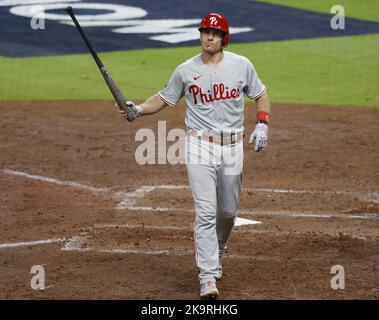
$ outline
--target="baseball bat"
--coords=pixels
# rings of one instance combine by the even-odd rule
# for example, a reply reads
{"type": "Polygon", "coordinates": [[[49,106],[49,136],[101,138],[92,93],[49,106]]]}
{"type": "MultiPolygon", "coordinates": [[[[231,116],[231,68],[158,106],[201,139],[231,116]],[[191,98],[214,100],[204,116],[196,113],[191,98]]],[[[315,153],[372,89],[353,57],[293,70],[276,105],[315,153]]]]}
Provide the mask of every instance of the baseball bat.
{"type": "Polygon", "coordinates": [[[88,48],[100,71],[105,81],[113,96],[116,101],[118,106],[124,110],[129,114],[132,110],[126,106],[126,101],[125,97],[112,78],[109,72],[100,59],[94,49],[86,35],[84,33],[77,19],[76,18],[72,7],[68,6],[65,10],[70,16],[79,32],[81,36],[88,48]]]}

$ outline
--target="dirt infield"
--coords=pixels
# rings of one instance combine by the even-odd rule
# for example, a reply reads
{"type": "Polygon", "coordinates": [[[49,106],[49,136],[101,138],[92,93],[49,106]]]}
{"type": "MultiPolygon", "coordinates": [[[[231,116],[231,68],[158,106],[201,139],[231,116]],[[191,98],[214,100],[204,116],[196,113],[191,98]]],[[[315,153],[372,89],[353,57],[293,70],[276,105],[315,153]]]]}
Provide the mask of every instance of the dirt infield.
{"type": "MultiPolygon", "coordinates": [[[[184,106],[169,108],[158,114],[128,124],[116,114],[110,101],[69,101],[65,102],[1,102],[2,116],[0,122],[0,299],[198,299],[197,271],[193,251],[193,203],[184,165],[138,165],[133,155],[139,143],[133,139],[138,128],[152,128],[156,133],[158,120],[167,120],[168,129],[184,127],[184,106]],[[44,265],[46,275],[46,289],[36,291],[30,287],[32,265],[44,265]]],[[[218,283],[222,299],[379,299],[379,293],[379,138],[379,109],[346,107],[287,105],[273,105],[268,151],[256,155],[246,143],[244,163],[244,187],[238,217],[262,223],[237,226],[233,232],[224,264],[225,275],[218,283]],[[331,289],[331,267],[341,265],[345,272],[345,289],[331,289]]],[[[245,116],[245,127],[248,134],[253,126],[254,110],[247,106],[245,116]]]]}

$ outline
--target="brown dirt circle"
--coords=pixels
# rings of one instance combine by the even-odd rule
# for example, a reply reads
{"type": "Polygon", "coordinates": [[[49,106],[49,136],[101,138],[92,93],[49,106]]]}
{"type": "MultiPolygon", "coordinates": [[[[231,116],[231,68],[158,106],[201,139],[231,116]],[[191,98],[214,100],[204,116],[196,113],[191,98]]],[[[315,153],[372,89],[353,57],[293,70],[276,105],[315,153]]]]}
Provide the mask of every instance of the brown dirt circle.
{"type": "MultiPolygon", "coordinates": [[[[138,165],[133,154],[140,143],[133,138],[138,129],[149,128],[156,132],[159,121],[167,120],[167,131],[174,128],[184,129],[184,105],[166,109],[158,114],[129,123],[118,117],[111,101],[68,101],[64,102],[2,102],[0,126],[0,299],[198,299],[198,283],[193,251],[193,202],[184,165],[138,165]],[[30,285],[32,265],[41,265],[45,267],[46,285],[45,290],[33,290],[30,285]],[[22,245],[19,243],[61,238],[58,243],[22,245]],[[20,244],[16,247],[5,248],[5,244],[20,244]]],[[[244,188],[238,217],[262,222],[261,224],[238,226],[233,232],[224,264],[225,275],[218,283],[222,299],[378,299],[379,225],[379,108],[291,105],[273,104],[268,147],[264,153],[254,153],[249,145],[245,144],[244,171],[244,188]],[[331,267],[341,265],[345,273],[345,289],[332,289],[331,267]]],[[[248,135],[254,127],[254,106],[246,106],[245,128],[248,135]]]]}

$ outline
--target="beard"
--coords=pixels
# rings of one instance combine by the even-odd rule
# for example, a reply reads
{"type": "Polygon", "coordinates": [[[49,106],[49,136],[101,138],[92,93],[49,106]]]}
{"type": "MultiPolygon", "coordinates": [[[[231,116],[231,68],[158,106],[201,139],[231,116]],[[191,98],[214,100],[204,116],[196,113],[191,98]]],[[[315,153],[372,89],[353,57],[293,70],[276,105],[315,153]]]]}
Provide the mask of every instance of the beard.
{"type": "Polygon", "coordinates": [[[221,44],[217,45],[219,44],[215,44],[211,45],[208,45],[210,46],[205,45],[204,44],[203,49],[207,54],[212,55],[216,54],[222,51],[222,46],[221,44]]]}

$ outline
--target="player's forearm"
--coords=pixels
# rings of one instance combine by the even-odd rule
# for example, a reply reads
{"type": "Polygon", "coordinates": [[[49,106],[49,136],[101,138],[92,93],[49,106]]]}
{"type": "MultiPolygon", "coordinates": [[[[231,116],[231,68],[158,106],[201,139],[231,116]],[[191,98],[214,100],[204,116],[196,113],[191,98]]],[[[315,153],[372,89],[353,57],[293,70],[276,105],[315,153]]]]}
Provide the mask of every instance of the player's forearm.
{"type": "Polygon", "coordinates": [[[138,106],[142,107],[141,108],[141,115],[146,115],[153,114],[160,111],[161,110],[168,105],[160,98],[158,94],[156,94],[154,95],[138,106]]]}
{"type": "Polygon", "coordinates": [[[271,108],[267,92],[266,91],[263,95],[256,100],[257,106],[257,113],[262,112],[270,113],[270,110],[271,108]]]}
{"type": "Polygon", "coordinates": [[[260,121],[267,123],[268,123],[269,116],[271,108],[271,107],[267,92],[266,91],[263,95],[256,100],[257,106],[257,120],[260,121]]]}

